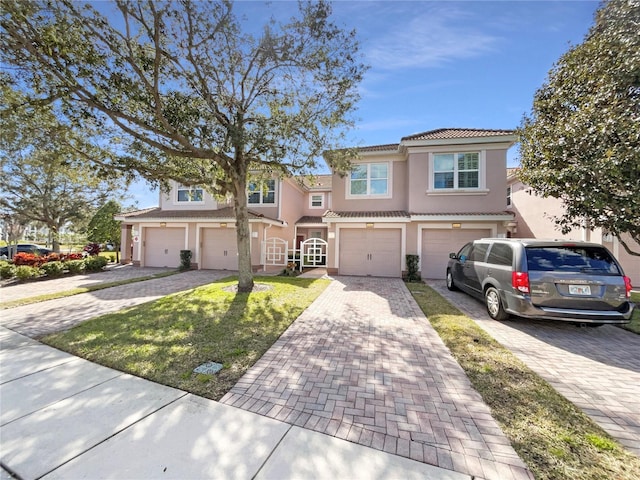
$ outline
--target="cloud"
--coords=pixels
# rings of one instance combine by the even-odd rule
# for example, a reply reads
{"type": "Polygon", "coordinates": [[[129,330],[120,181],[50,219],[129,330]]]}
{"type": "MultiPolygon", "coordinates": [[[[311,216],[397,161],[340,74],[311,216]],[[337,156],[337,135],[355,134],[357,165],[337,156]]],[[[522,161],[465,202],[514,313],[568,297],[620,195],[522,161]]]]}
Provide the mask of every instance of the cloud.
{"type": "Polygon", "coordinates": [[[441,66],[452,61],[479,56],[492,50],[500,38],[483,31],[478,25],[479,21],[471,12],[458,10],[449,3],[425,11],[424,3],[418,2],[414,5],[422,6],[419,13],[414,11],[395,12],[391,14],[394,19],[393,25],[388,25],[383,35],[370,39],[366,52],[368,60],[374,68],[387,70],[413,68],[428,68],[441,66]]]}

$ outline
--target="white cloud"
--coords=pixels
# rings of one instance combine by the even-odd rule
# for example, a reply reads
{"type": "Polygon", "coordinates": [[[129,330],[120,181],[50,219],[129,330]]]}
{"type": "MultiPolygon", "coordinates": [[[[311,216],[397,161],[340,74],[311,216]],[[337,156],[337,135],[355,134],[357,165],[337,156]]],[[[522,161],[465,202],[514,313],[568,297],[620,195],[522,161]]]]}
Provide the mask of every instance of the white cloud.
{"type": "Polygon", "coordinates": [[[435,8],[425,8],[423,3],[418,2],[414,5],[422,6],[419,11],[406,11],[401,15],[395,12],[393,24],[388,24],[381,36],[371,38],[365,50],[369,61],[374,68],[387,70],[402,68],[427,68],[440,66],[451,61],[479,56],[492,50],[500,37],[482,31],[476,18],[468,12],[464,12],[455,8],[450,4],[439,5],[435,8]]]}

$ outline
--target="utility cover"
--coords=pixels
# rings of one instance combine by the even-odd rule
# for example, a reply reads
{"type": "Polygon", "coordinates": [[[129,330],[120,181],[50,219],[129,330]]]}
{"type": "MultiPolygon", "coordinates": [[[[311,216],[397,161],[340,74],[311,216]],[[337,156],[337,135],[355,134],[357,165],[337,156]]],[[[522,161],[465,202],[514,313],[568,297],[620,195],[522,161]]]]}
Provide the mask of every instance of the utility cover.
{"type": "Polygon", "coordinates": [[[193,370],[195,374],[196,373],[202,374],[211,375],[218,373],[223,367],[223,365],[215,362],[207,362],[197,367],[193,370]]]}

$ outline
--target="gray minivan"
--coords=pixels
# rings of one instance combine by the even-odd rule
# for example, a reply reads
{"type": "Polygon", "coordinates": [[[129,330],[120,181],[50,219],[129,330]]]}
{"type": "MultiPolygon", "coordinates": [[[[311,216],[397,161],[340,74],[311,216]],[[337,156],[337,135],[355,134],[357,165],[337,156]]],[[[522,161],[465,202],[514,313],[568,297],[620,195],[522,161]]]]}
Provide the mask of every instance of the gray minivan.
{"type": "Polygon", "coordinates": [[[631,282],[613,255],[602,245],[584,242],[557,240],[489,238],[473,241],[463,246],[458,253],[451,253],[446,274],[447,287],[451,290],[459,289],[485,302],[489,315],[496,320],[505,320],[510,314],[531,319],[564,320],[588,325],[623,324],[630,322],[634,306],[630,300],[631,282]]]}

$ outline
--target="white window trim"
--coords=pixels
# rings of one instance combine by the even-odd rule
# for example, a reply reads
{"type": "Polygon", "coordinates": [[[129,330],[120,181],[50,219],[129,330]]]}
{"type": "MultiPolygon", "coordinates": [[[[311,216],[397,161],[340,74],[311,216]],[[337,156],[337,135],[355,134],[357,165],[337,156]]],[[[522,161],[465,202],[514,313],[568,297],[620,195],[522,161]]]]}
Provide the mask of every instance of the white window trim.
{"type": "Polygon", "coordinates": [[[468,194],[472,195],[479,194],[486,195],[490,190],[486,188],[486,150],[461,150],[453,152],[448,151],[444,152],[430,152],[429,156],[428,183],[427,194],[435,195],[468,194]],[[478,188],[456,188],[448,189],[440,188],[436,189],[434,179],[435,174],[434,163],[436,154],[445,153],[452,153],[454,156],[461,153],[477,153],[479,154],[478,184],[478,188]]]}
{"type": "Polygon", "coordinates": [[[325,194],[323,193],[311,193],[309,196],[309,208],[312,209],[324,209],[325,207],[325,194]],[[313,197],[318,195],[321,199],[321,204],[318,206],[314,206],[313,203],[313,197]]]}
{"type": "Polygon", "coordinates": [[[270,207],[274,207],[278,206],[278,197],[280,189],[279,188],[279,182],[275,179],[267,179],[259,182],[262,187],[263,182],[272,181],[274,182],[274,203],[264,203],[263,200],[264,189],[260,188],[258,191],[260,195],[260,202],[256,203],[250,203],[249,198],[250,193],[256,193],[254,192],[250,192],[247,185],[247,205],[255,207],[261,206],[270,207]]]}
{"type": "Polygon", "coordinates": [[[194,186],[188,186],[177,184],[175,190],[174,205],[201,205],[205,203],[205,192],[202,187],[194,186]],[[188,191],[197,190],[202,190],[202,200],[197,201],[189,200],[185,201],[183,200],[179,200],[179,191],[183,190],[190,190],[188,191]]]}
{"type": "Polygon", "coordinates": [[[374,161],[370,162],[360,162],[353,165],[367,165],[367,190],[369,190],[370,174],[370,165],[387,164],[387,194],[351,194],[351,178],[350,173],[346,178],[346,182],[345,199],[387,199],[392,198],[393,173],[393,163],[390,161],[374,161]]]}

